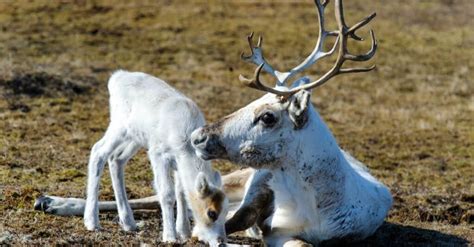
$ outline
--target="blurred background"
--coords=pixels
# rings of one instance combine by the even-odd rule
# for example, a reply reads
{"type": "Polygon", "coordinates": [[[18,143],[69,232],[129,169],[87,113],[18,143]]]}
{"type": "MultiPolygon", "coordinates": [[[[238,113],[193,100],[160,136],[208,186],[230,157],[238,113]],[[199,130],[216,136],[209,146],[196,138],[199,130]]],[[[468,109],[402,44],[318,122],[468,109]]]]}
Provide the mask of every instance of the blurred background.
{"type": "MultiPolygon", "coordinates": [[[[210,122],[240,108],[261,95],[258,91],[242,87],[238,79],[238,74],[251,75],[256,67],[239,60],[241,51],[249,52],[246,37],[252,31],[264,36],[263,49],[268,62],[280,70],[287,70],[299,64],[313,49],[318,33],[314,3],[310,1],[164,1],[0,1],[0,219],[0,241],[21,244],[61,243],[66,244],[125,242],[130,243],[157,243],[159,223],[158,214],[136,216],[146,224],[138,234],[121,232],[113,214],[101,215],[104,231],[93,233],[85,231],[80,217],[66,218],[46,215],[32,210],[34,199],[42,194],[72,197],[85,197],[86,168],[90,148],[104,133],[109,121],[107,79],[114,70],[121,69],[146,72],[162,78],[197,102],[210,122]]],[[[313,102],[343,148],[367,165],[373,174],[391,188],[395,201],[386,224],[362,245],[402,245],[466,245],[474,241],[474,127],[474,0],[371,1],[345,0],[345,15],[349,25],[376,10],[377,16],[371,23],[379,42],[377,56],[368,64],[377,63],[377,70],[367,73],[336,77],[313,93],[313,102]]],[[[126,181],[130,199],[152,195],[152,173],[144,152],[140,152],[126,167],[126,181]]],[[[314,66],[303,74],[315,79],[332,65],[333,60],[327,59],[314,66]]],[[[104,171],[100,199],[114,199],[109,177],[104,171]]],[[[370,41],[350,43],[352,53],[364,52],[370,48],[370,41]]],[[[213,164],[225,174],[237,168],[230,163],[218,161],[213,164]]],[[[326,13],[329,29],[335,28],[332,2],[326,13]]],[[[368,38],[368,28],[358,34],[368,38]]]]}

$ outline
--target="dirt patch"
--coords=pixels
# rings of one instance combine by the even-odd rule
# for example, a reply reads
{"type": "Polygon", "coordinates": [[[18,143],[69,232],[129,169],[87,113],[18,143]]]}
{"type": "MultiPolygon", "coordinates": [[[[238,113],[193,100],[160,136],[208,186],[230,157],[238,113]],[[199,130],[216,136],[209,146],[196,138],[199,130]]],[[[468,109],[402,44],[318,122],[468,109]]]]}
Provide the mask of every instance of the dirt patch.
{"type": "Polygon", "coordinates": [[[467,197],[472,197],[472,195],[465,195],[460,198],[454,198],[438,196],[432,196],[426,200],[430,207],[426,207],[420,206],[418,209],[420,216],[420,220],[430,222],[437,221],[435,222],[443,221],[453,225],[457,225],[463,223],[472,224],[472,211],[470,212],[468,211],[474,209],[474,204],[471,202],[465,202],[462,200],[458,200],[467,197]]]}
{"type": "Polygon", "coordinates": [[[72,97],[76,95],[84,94],[90,92],[91,88],[91,82],[95,82],[95,79],[91,78],[87,78],[65,79],[59,76],[46,73],[47,72],[34,72],[36,73],[17,74],[8,80],[0,80],[0,84],[5,88],[7,95],[11,96],[16,95],[23,95],[31,97],[72,97]]]}
{"type": "Polygon", "coordinates": [[[97,85],[97,81],[95,78],[82,76],[80,77],[69,78],[44,72],[34,72],[32,73],[17,73],[8,79],[0,79],[0,88],[3,89],[3,95],[7,103],[8,109],[12,111],[20,111],[26,113],[31,111],[33,105],[26,103],[28,100],[23,99],[48,98],[64,98],[70,100],[77,96],[91,93],[97,85]]]}

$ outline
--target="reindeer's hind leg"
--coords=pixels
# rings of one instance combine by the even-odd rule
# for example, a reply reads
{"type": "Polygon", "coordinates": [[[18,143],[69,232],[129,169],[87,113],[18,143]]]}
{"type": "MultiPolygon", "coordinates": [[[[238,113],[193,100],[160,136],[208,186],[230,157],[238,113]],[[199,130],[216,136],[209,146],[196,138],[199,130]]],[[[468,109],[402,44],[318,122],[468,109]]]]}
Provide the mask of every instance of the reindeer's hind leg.
{"type": "MultiPolygon", "coordinates": [[[[85,200],[81,198],[68,198],[53,196],[43,195],[36,199],[34,206],[35,210],[44,212],[50,214],[62,216],[84,216],[85,200]]],[[[159,202],[158,197],[155,195],[149,197],[134,199],[128,201],[130,206],[132,210],[141,209],[159,209],[159,202]]],[[[113,211],[117,211],[117,205],[116,201],[99,201],[99,212],[113,211]]]]}
{"type": "Polygon", "coordinates": [[[176,242],[177,240],[175,228],[174,205],[175,201],[174,185],[173,184],[174,159],[170,155],[151,148],[148,152],[154,174],[154,182],[161,208],[163,229],[162,236],[164,242],[176,242]]]}
{"type": "Polygon", "coordinates": [[[38,211],[42,211],[49,214],[64,216],[74,216],[72,215],[81,216],[84,214],[85,200],[81,198],[65,198],[53,196],[43,195],[36,199],[34,205],[34,209],[38,211]]]}
{"type": "Polygon", "coordinates": [[[230,173],[223,176],[222,177],[223,190],[228,199],[230,203],[240,203],[244,197],[245,193],[246,186],[245,186],[248,180],[254,173],[256,169],[250,168],[244,168],[230,173]]]}
{"type": "Polygon", "coordinates": [[[122,144],[117,147],[109,158],[109,169],[111,177],[116,202],[121,226],[126,231],[131,231],[136,229],[136,226],[132,211],[128,202],[125,186],[124,175],[124,168],[129,159],[135,155],[139,148],[137,144],[132,141],[122,143],[122,144]]]}
{"type": "Polygon", "coordinates": [[[111,124],[107,130],[103,138],[94,145],[91,151],[88,167],[87,196],[84,214],[84,224],[88,230],[96,230],[100,228],[98,214],[99,213],[98,206],[98,200],[99,184],[104,165],[107,159],[116,148],[119,145],[124,141],[125,135],[125,131],[118,128],[114,128],[111,124]]]}

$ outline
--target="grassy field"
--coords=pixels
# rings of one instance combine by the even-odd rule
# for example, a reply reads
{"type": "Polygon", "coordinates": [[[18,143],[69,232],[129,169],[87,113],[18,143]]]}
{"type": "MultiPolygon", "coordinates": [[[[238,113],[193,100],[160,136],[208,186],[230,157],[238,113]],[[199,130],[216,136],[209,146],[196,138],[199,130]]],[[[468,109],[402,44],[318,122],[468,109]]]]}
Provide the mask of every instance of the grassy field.
{"type": "MultiPolygon", "coordinates": [[[[121,232],[114,214],[101,215],[104,232],[86,232],[81,218],[54,217],[32,210],[34,199],[41,194],[77,197],[84,197],[87,162],[90,147],[100,138],[108,124],[108,96],[106,83],[110,73],[119,68],[150,73],[167,81],[197,102],[210,122],[239,108],[259,96],[259,92],[242,87],[237,79],[240,73],[250,75],[255,68],[239,60],[239,52],[248,50],[245,37],[251,31],[265,35],[264,49],[267,59],[278,69],[285,70],[297,65],[312,49],[317,36],[316,14],[311,1],[142,1],[135,3],[124,1],[4,1],[0,4],[0,242],[17,244],[144,243],[157,244],[160,224],[156,212],[137,213],[136,218],[145,224],[138,233],[121,232]]],[[[337,77],[313,93],[313,101],[343,148],[365,163],[375,175],[391,188],[395,201],[386,223],[375,235],[360,245],[439,245],[446,246],[471,245],[474,240],[474,65],[474,2],[470,0],[371,1],[351,0],[345,3],[347,22],[354,23],[374,10],[378,14],[372,25],[380,44],[375,60],[378,68],[370,73],[337,77]]],[[[130,199],[151,195],[151,169],[142,151],[126,168],[126,180],[130,199]]],[[[108,174],[102,180],[101,199],[114,199],[108,174]]],[[[315,77],[329,67],[332,61],[328,59],[307,72],[315,77]]],[[[214,166],[225,173],[237,168],[231,164],[219,160],[214,166]]],[[[352,52],[364,51],[369,45],[365,43],[351,45],[352,52]]],[[[330,27],[334,27],[332,7],[329,13],[330,27]]]]}

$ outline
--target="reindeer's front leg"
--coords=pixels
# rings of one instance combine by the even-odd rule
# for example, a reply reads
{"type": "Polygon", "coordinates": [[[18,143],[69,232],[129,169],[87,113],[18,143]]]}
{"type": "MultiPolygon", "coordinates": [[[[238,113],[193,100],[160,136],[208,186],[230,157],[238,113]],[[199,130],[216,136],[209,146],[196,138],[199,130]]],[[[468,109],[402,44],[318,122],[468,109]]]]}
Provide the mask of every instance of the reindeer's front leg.
{"type": "Polygon", "coordinates": [[[154,174],[154,186],[158,193],[158,198],[160,203],[162,216],[162,224],[163,228],[162,237],[164,242],[176,242],[177,240],[175,228],[174,205],[175,201],[175,195],[173,181],[173,171],[172,167],[173,163],[173,159],[168,154],[160,152],[159,150],[150,149],[148,152],[149,158],[150,159],[154,174]]]}
{"type": "Polygon", "coordinates": [[[232,218],[227,221],[225,226],[226,230],[226,234],[231,234],[238,231],[246,230],[256,224],[260,226],[261,230],[265,233],[267,227],[263,225],[263,221],[273,212],[274,195],[267,182],[272,178],[272,174],[265,170],[257,170],[249,180],[246,185],[247,189],[245,195],[239,208],[232,218]]]}
{"type": "Polygon", "coordinates": [[[176,226],[176,231],[178,235],[182,241],[185,241],[191,237],[191,229],[188,214],[188,209],[184,193],[184,190],[181,183],[180,178],[176,173],[175,176],[175,189],[177,209],[176,226]]]}

